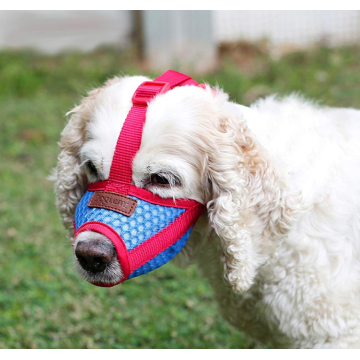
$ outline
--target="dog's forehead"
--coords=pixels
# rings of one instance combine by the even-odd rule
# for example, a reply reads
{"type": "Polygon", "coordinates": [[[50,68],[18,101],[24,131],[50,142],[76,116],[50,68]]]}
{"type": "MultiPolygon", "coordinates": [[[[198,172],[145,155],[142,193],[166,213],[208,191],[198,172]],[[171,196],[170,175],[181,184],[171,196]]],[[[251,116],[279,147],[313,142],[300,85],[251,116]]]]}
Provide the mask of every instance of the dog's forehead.
{"type": "Polygon", "coordinates": [[[152,101],[149,104],[146,116],[146,120],[143,131],[143,142],[155,136],[169,135],[175,132],[191,132],[200,120],[209,112],[211,107],[210,103],[212,96],[203,89],[193,86],[178,87],[164,94],[159,95],[152,101]]]}
{"type": "Polygon", "coordinates": [[[104,131],[119,135],[120,132],[127,115],[132,106],[132,95],[140,84],[149,79],[142,76],[134,76],[132,77],[126,77],[119,79],[113,79],[109,85],[104,87],[95,98],[94,110],[91,116],[91,120],[88,127],[88,131],[91,138],[97,138],[99,134],[101,136],[104,131]]]}
{"type": "MultiPolygon", "coordinates": [[[[133,163],[141,159],[141,163],[154,161],[166,157],[179,163],[180,158],[186,158],[188,162],[196,151],[194,143],[207,126],[210,119],[214,117],[214,96],[210,89],[206,90],[195,86],[183,86],[171,90],[164,94],[158,95],[149,103],[139,151],[133,163]]],[[[96,158],[102,159],[103,167],[109,170],[119,135],[128,113],[132,106],[132,96],[139,85],[144,81],[144,77],[128,77],[123,79],[119,79],[103,89],[97,98],[91,120],[87,127],[88,141],[83,148],[83,153],[90,154],[96,164],[96,158]]]]}
{"type": "MultiPolygon", "coordinates": [[[[168,131],[173,131],[189,127],[194,121],[197,115],[204,114],[204,111],[209,107],[206,105],[210,98],[208,93],[203,89],[193,86],[183,86],[171,90],[164,94],[159,95],[150,102],[148,107],[143,134],[144,141],[148,137],[154,137],[168,131]]],[[[104,88],[98,95],[87,131],[89,139],[112,139],[112,143],[117,140],[128,113],[132,106],[132,97],[135,91],[140,84],[148,79],[142,76],[135,76],[131,77],[126,77],[113,82],[110,86],[104,88]]]]}

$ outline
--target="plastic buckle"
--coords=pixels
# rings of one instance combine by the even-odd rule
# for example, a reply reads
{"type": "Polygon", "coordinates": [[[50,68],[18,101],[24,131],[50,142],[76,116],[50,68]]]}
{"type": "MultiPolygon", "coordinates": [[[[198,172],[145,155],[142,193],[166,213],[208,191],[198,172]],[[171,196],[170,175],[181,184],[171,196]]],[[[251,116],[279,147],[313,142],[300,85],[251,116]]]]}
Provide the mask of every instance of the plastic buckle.
{"type": "Polygon", "coordinates": [[[140,85],[135,92],[132,98],[132,103],[138,105],[147,105],[150,100],[156,95],[165,93],[170,89],[170,85],[168,82],[154,81],[146,81],[140,85]]]}

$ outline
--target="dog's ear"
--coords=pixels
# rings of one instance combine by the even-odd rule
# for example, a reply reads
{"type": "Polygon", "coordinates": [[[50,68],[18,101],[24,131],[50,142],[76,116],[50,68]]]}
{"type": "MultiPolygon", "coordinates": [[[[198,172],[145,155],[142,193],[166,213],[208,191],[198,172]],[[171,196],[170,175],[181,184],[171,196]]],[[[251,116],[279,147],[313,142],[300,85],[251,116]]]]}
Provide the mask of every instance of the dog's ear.
{"type": "Polygon", "coordinates": [[[236,292],[242,292],[248,290],[253,283],[258,267],[266,261],[269,250],[274,244],[275,239],[280,239],[290,228],[300,203],[299,198],[286,192],[286,187],[280,179],[267,156],[266,152],[258,143],[250,131],[238,105],[227,102],[226,111],[219,115],[217,128],[212,134],[212,144],[209,148],[203,174],[205,193],[210,223],[220,239],[223,256],[225,278],[236,292]]]}
{"type": "Polygon", "coordinates": [[[102,89],[96,89],[89,92],[88,96],[83,99],[80,105],[71,110],[67,115],[71,115],[70,119],[61,135],[60,146],[61,152],[58,158],[58,163],[52,178],[55,182],[56,204],[60,213],[64,226],[68,229],[70,234],[73,232],[73,222],[76,206],[83,195],[88,185],[86,174],[80,165],[79,151],[86,139],[86,127],[91,115],[95,97],[102,89]]]}

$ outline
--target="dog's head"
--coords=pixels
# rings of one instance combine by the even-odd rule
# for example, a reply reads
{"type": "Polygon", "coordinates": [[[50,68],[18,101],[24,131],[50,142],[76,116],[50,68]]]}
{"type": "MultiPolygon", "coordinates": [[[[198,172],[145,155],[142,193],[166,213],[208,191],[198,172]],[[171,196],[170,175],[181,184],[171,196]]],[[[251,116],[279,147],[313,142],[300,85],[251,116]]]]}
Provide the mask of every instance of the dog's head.
{"type": "MultiPolygon", "coordinates": [[[[157,96],[149,104],[140,148],[133,161],[133,182],[135,186],[143,188],[164,198],[192,199],[206,205],[210,225],[218,235],[223,254],[225,277],[236,292],[240,292],[250,288],[257,268],[264,260],[264,255],[274,236],[283,234],[289,228],[293,211],[287,200],[283,183],[268,161],[266,153],[258,144],[249,130],[240,107],[228,100],[228,95],[218,89],[214,92],[210,87],[182,86],[157,96]]],[[[60,144],[61,148],[56,174],[56,184],[57,204],[64,223],[72,235],[75,208],[90,183],[108,179],[116,144],[123,124],[132,105],[132,96],[139,85],[149,78],[137,76],[111,79],[101,88],[91,91],[81,104],[71,111],[71,119],[63,132],[60,144]]],[[[82,276],[91,282],[114,283],[121,279],[122,273],[112,242],[104,236],[90,231],[85,231],[78,236],[74,245],[75,263],[82,276]]]]}

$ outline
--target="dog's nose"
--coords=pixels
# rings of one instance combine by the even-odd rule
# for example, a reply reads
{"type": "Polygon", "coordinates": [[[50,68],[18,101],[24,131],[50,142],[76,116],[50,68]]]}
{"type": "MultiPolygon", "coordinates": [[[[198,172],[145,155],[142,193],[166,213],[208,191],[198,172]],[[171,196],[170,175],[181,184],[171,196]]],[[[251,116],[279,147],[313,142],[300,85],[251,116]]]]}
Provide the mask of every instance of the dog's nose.
{"type": "Polygon", "coordinates": [[[106,267],[113,259],[116,255],[115,248],[112,243],[103,242],[95,241],[80,241],[77,245],[75,250],[75,254],[80,264],[85,270],[93,272],[99,272],[104,271],[106,267]]]}

